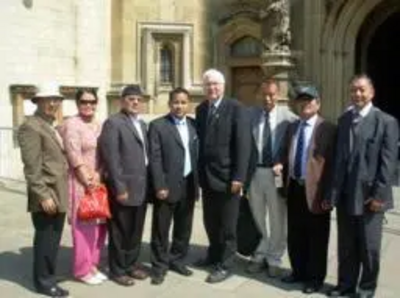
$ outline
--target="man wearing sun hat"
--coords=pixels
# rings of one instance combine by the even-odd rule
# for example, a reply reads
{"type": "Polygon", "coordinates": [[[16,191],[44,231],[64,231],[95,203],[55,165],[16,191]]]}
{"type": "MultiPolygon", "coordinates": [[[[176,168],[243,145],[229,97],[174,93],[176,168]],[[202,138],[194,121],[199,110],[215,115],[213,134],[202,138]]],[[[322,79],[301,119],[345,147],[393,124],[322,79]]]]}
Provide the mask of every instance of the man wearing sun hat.
{"type": "Polygon", "coordinates": [[[304,283],[303,293],[309,294],[319,291],[323,284],[327,269],[327,257],[330,223],[329,211],[322,208],[321,203],[329,185],[336,130],[335,126],[319,116],[320,98],[317,88],[310,84],[297,86],[294,101],[300,119],[289,126],[285,143],[286,147],[282,159],[282,163],[287,177],[285,182],[287,190],[288,246],[289,257],[292,270],[292,274],[282,280],[287,283],[304,283]]]}
{"type": "Polygon", "coordinates": [[[21,126],[18,133],[18,138],[21,150],[21,155],[24,166],[24,172],[27,185],[28,201],[28,210],[31,214],[32,221],[34,228],[33,253],[33,276],[34,286],[38,293],[52,297],[68,297],[69,293],[57,285],[55,274],[56,270],[56,261],[63,229],[68,200],[67,181],[67,163],[61,139],[53,126],[58,109],[64,97],[59,92],[59,86],[54,83],[42,84],[31,101],[38,106],[35,114],[26,118],[25,122],[21,126]]]}

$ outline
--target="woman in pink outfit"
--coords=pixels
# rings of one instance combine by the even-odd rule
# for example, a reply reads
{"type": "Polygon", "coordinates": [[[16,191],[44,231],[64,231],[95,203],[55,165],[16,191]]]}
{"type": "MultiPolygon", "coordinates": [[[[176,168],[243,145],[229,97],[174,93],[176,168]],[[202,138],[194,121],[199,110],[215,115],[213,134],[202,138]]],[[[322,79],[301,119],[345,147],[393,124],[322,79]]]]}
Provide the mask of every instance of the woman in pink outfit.
{"type": "Polygon", "coordinates": [[[70,168],[69,173],[70,207],[69,220],[72,229],[74,258],[73,271],[75,278],[87,284],[93,285],[102,283],[108,278],[98,270],[98,266],[102,249],[104,246],[107,229],[105,223],[100,221],[84,222],[77,218],[77,211],[80,199],[83,197],[86,189],[89,189],[99,183],[99,174],[97,160],[97,140],[101,130],[101,126],[99,122],[95,120],[95,113],[98,100],[95,90],[79,90],[76,95],[76,102],[78,110],[78,115],[67,119],[61,127],[61,132],[70,168]]]}

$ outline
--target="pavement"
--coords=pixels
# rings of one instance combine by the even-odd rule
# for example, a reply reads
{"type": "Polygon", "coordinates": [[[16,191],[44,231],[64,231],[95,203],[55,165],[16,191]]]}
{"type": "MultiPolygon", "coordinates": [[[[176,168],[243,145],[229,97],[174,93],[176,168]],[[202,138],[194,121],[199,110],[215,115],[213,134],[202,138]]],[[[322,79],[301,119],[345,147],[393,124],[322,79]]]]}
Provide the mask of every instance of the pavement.
{"type": "MultiPolygon", "coordinates": [[[[247,260],[241,257],[236,258],[235,275],[226,281],[216,285],[211,285],[204,282],[208,272],[202,270],[194,269],[194,275],[190,277],[182,277],[172,272],[168,274],[164,283],[159,286],[150,285],[150,280],[138,281],[135,286],[128,288],[121,287],[110,281],[98,286],[88,286],[72,279],[71,272],[72,256],[70,232],[69,226],[65,227],[58,262],[58,272],[62,286],[69,289],[73,298],[90,297],[102,298],[106,297],[177,298],[181,297],[200,298],[205,297],[209,298],[260,297],[276,298],[285,297],[327,297],[323,294],[302,295],[300,286],[288,286],[275,279],[268,278],[265,273],[250,276],[244,272],[247,260]]],[[[0,298],[35,297],[42,297],[33,292],[31,280],[32,256],[32,229],[29,215],[26,211],[26,197],[23,183],[16,181],[0,182],[0,258],[0,298]]],[[[400,250],[400,212],[395,210],[386,216],[387,220],[384,230],[382,253],[381,272],[378,291],[376,297],[383,298],[400,298],[400,280],[398,276],[400,272],[400,262],[398,257],[400,250]]],[[[191,248],[188,261],[193,261],[205,255],[207,244],[207,239],[204,231],[200,203],[196,207],[191,248]]],[[[323,291],[335,284],[337,267],[336,234],[336,223],[333,215],[329,254],[329,272],[323,291]]],[[[141,256],[142,263],[149,265],[150,257],[149,243],[150,235],[151,208],[148,209],[141,256]]],[[[288,270],[288,260],[286,254],[283,266],[288,270]]],[[[395,195],[400,202],[400,191],[395,195]]],[[[106,259],[105,250],[104,255],[104,265],[106,259]]]]}

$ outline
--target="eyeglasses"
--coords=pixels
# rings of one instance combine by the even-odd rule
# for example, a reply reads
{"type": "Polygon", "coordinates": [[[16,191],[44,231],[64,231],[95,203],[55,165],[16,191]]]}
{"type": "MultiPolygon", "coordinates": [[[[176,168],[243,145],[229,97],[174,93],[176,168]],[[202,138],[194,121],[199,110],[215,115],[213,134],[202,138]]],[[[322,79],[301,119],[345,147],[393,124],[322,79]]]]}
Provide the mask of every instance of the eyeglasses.
{"type": "Polygon", "coordinates": [[[82,105],[97,105],[97,100],[79,100],[79,104],[82,105]]]}

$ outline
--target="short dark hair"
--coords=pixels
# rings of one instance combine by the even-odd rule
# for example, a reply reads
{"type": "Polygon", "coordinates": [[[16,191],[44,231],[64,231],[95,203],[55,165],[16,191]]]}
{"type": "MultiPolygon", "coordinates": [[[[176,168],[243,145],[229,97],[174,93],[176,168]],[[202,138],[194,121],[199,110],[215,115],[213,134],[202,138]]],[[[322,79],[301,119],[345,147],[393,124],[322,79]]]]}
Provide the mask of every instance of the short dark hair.
{"type": "Polygon", "coordinates": [[[96,90],[93,88],[79,88],[77,92],[76,91],[75,99],[76,103],[79,103],[83,94],[87,93],[92,94],[95,98],[97,102],[98,100],[98,98],[96,90]]]}
{"type": "Polygon", "coordinates": [[[371,78],[368,74],[364,73],[360,73],[355,75],[350,79],[350,84],[354,83],[356,81],[363,79],[367,81],[373,88],[374,86],[373,82],[371,78]]]}
{"type": "Polygon", "coordinates": [[[183,93],[184,95],[185,93],[189,100],[190,98],[190,94],[188,90],[182,87],[178,87],[176,88],[171,91],[170,90],[169,97],[169,104],[174,99],[175,95],[183,93]]]}

